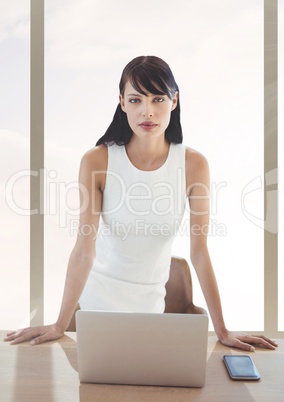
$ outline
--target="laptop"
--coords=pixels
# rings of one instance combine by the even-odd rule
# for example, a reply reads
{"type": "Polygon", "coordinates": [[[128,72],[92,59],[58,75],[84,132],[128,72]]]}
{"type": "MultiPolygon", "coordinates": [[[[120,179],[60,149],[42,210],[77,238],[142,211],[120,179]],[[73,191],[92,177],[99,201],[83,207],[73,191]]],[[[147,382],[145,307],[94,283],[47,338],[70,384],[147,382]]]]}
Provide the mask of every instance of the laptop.
{"type": "Polygon", "coordinates": [[[79,378],[81,382],[136,385],[187,387],[203,387],[205,382],[207,357],[208,329],[208,315],[174,314],[132,313],[125,312],[87,311],[79,310],[76,314],[77,350],[79,378]]]}

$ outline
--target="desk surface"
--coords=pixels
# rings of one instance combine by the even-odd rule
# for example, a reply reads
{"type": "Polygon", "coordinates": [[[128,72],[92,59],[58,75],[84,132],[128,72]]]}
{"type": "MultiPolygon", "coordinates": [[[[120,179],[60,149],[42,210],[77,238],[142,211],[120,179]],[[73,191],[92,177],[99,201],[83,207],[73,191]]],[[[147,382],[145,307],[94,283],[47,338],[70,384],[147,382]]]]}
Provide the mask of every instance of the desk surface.
{"type": "Polygon", "coordinates": [[[253,402],[284,402],[284,382],[283,378],[284,366],[284,339],[278,341],[279,345],[276,351],[270,351],[258,348],[255,353],[250,353],[262,377],[259,382],[234,381],[229,378],[222,360],[223,354],[243,354],[242,351],[226,348],[218,342],[216,337],[208,337],[208,361],[205,387],[200,389],[196,388],[184,388],[110,385],[96,384],[80,384],[77,371],[76,344],[76,333],[68,333],[58,341],[47,343],[33,347],[26,343],[12,346],[3,341],[6,331],[0,331],[0,390],[1,402],[61,402],[140,402],[170,402],[174,401],[185,402],[191,401],[200,402],[204,401],[209,402],[253,402]]]}

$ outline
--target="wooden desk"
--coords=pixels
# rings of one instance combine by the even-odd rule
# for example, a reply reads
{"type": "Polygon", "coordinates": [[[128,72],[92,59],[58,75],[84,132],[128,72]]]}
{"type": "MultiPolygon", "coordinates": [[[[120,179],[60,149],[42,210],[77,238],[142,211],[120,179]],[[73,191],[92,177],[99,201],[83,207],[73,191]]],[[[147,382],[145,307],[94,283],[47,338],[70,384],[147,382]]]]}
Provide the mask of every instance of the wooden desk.
{"type": "Polygon", "coordinates": [[[208,337],[208,358],[206,382],[204,388],[182,388],[160,387],[81,384],[78,379],[76,352],[76,333],[68,333],[59,341],[47,343],[33,347],[26,343],[12,346],[7,342],[3,342],[6,332],[0,330],[0,402],[79,402],[140,402],[186,402],[190,401],[223,402],[284,402],[284,339],[278,341],[279,345],[276,351],[271,351],[260,349],[250,354],[262,376],[259,382],[230,381],[221,357],[225,354],[242,354],[242,351],[227,348],[218,343],[216,337],[208,337]]]}

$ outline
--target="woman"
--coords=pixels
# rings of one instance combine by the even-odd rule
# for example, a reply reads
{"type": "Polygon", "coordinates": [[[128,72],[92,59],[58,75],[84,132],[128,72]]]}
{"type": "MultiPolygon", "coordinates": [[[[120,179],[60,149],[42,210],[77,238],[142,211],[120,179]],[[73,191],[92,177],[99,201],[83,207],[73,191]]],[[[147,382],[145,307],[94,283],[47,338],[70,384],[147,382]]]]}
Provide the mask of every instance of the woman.
{"type": "Polygon", "coordinates": [[[263,336],[253,336],[228,331],[225,327],[219,294],[206,243],[206,230],[209,220],[209,171],[206,159],[199,153],[183,145],[180,118],[179,90],[169,66],[162,59],[152,56],[140,56],[131,61],[123,71],[120,83],[119,103],[113,121],[103,137],[97,142],[96,147],[87,152],[82,158],[79,176],[80,185],[89,194],[89,203],[83,196],[86,192],[81,191],[81,204],[80,223],[77,240],[69,260],[61,309],[57,322],[52,325],[25,329],[7,334],[6,340],[14,344],[28,340],[32,345],[60,338],[69,325],[78,302],[82,309],[153,312],[203,313],[206,311],[193,305],[190,273],[186,260],[171,257],[171,246],[183,216],[187,199],[190,207],[190,251],[191,259],[201,285],[218,338],[225,345],[252,351],[254,343],[273,350],[277,344],[263,336]]]}

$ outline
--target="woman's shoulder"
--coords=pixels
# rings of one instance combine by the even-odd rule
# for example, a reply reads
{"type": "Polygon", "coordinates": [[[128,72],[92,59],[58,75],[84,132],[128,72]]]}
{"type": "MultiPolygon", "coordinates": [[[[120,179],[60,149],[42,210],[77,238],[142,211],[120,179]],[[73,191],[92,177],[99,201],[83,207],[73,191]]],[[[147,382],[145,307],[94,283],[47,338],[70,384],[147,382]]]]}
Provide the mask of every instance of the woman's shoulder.
{"type": "Polygon", "coordinates": [[[202,182],[208,180],[209,172],[209,167],[208,162],[205,156],[200,152],[192,148],[186,146],[186,173],[188,180],[190,183],[195,182],[202,182]]]}
{"type": "Polygon", "coordinates": [[[208,166],[208,162],[205,156],[200,152],[194,149],[187,146],[185,146],[186,158],[186,165],[192,169],[194,168],[198,168],[199,169],[203,167],[207,167],[208,166]]]}
{"type": "Polygon", "coordinates": [[[108,161],[108,153],[107,146],[103,145],[99,145],[94,147],[90,149],[82,156],[79,175],[79,179],[81,183],[92,186],[95,179],[96,186],[103,192],[105,187],[107,167],[108,161]]]}
{"type": "Polygon", "coordinates": [[[107,169],[108,155],[108,150],[106,145],[102,144],[94,147],[86,151],[83,155],[81,160],[81,164],[89,167],[92,171],[95,170],[106,171],[107,169]]]}

